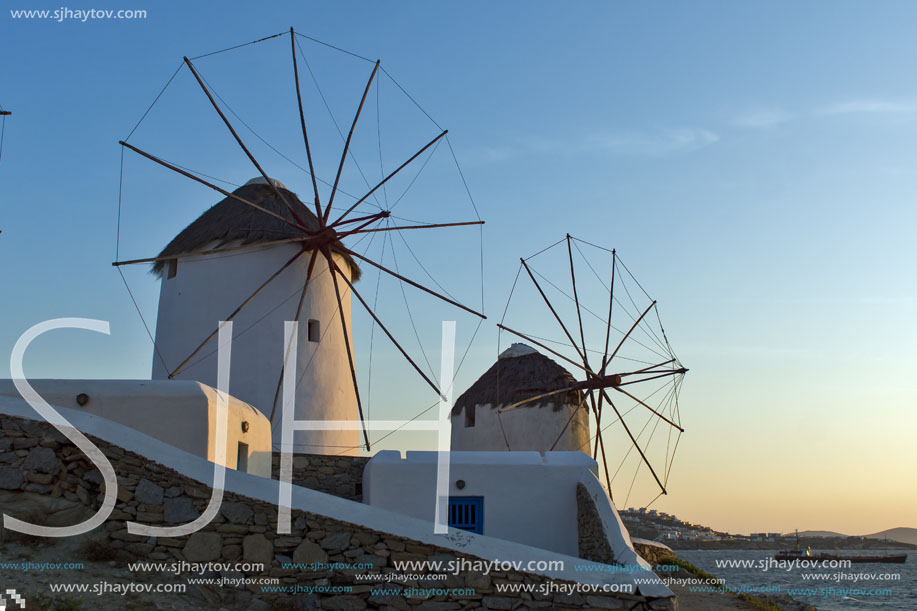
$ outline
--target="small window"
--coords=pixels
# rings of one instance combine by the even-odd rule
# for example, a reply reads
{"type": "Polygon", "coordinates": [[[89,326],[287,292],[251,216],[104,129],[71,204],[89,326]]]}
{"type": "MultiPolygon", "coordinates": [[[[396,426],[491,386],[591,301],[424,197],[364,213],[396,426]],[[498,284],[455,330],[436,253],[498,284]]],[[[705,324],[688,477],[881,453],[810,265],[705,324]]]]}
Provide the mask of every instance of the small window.
{"type": "Polygon", "coordinates": [[[178,259],[170,259],[167,263],[167,279],[174,278],[177,274],[178,259]]]}
{"type": "Polygon", "coordinates": [[[320,326],[318,320],[310,319],[308,322],[308,341],[318,343],[320,340],[320,326]]]}
{"type": "Polygon", "coordinates": [[[448,526],[479,534],[483,534],[483,526],[484,510],[483,508],[484,498],[479,496],[474,497],[469,496],[467,497],[449,497],[448,526]]]}
{"type": "Polygon", "coordinates": [[[242,442],[238,442],[237,455],[237,463],[236,470],[243,472],[248,472],[248,451],[249,447],[248,444],[242,442]]]}
{"type": "Polygon", "coordinates": [[[467,428],[476,426],[475,425],[476,405],[471,404],[466,406],[464,410],[465,414],[465,427],[467,428]]]}

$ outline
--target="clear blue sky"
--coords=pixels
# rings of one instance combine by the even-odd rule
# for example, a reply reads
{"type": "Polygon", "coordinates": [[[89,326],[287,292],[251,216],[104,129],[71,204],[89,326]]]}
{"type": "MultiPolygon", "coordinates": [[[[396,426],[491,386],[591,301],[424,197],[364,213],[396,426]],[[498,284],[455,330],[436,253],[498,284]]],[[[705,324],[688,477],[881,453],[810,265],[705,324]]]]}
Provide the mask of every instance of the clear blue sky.
{"type": "MultiPolygon", "coordinates": [[[[295,27],[299,31],[366,56],[379,59],[449,133],[484,219],[486,313],[498,318],[521,257],[569,233],[617,249],[660,303],[669,338],[690,371],[682,399],[684,436],[670,494],[659,506],[686,518],[733,530],[790,530],[795,527],[864,532],[913,524],[916,408],[915,365],[917,181],[917,40],[913,37],[917,7],[908,3],[771,3],[443,2],[172,3],[93,3],[92,8],[147,9],[147,20],[81,23],[12,19],[6,8],[59,8],[34,0],[6,2],[0,18],[0,104],[11,111],[0,170],[0,315],[0,353],[7,355],[19,334],[36,322],[62,315],[111,320],[111,338],[65,332],[37,343],[26,370],[35,377],[148,377],[151,345],[113,268],[120,149],[118,145],[182,59],[295,27]]],[[[180,124],[179,105],[156,117],[148,141],[171,147],[169,126],[221,160],[229,149],[180,124]]],[[[148,223],[152,250],[189,220],[166,208],[131,226],[141,242],[148,223]]],[[[496,350],[496,330],[487,322],[459,390],[490,365],[496,350]]],[[[154,319],[157,287],[141,270],[130,277],[144,312],[154,319]]],[[[425,252],[432,267],[454,263],[454,251],[425,252]]],[[[268,115],[264,129],[296,134],[297,124],[272,124],[268,115]]],[[[228,164],[222,168],[242,182],[255,174],[228,164]]],[[[244,105],[271,94],[261,88],[244,105]]],[[[152,199],[133,209],[150,212],[152,199]]],[[[138,246],[128,254],[155,254],[138,246]]]]}

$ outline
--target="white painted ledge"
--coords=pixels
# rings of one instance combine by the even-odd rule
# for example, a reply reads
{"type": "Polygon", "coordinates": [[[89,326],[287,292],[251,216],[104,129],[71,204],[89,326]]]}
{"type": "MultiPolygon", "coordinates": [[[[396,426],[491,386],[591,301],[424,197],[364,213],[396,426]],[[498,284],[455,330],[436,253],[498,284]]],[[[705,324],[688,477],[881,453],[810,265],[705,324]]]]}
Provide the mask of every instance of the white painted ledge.
{"type": "MultiPolygon", "coordinates": [[[[42,398],[55,408],[69,408],[78,413],[86,413],[114,422],[211,461],[216,458],[217,390],[205,384],[188,380],[92,380],[38,379],[28,381],[42,398]],[[85,405],[78,404],[78,395],[85,395],[85,405]]],[[[271,424],[260,411],[231,395],[228,402],[227,450],[223,465],[233,469],[237,468],[238,443],[246,444],[248,453],[247,471],[267,478],[271,477],[271,424]]],[[[12,380],[0,380],[0,397],[23,401],[12,380]]]]}

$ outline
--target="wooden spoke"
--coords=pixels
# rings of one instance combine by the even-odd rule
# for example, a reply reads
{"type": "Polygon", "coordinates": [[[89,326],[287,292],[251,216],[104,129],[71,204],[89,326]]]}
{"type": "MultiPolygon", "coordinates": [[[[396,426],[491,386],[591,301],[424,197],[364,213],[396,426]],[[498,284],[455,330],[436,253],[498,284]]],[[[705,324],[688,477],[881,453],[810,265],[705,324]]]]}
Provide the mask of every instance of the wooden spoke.
{"type": "MultiPolygon", "coordinates": [[[[687,370],[683,368],[678,368],[676,369],[655,369],[625,374],[616,374],[620,377],[626,375],[630,376],[635,375],[652,375],[656,374],[665,375],[671,375],[685,373],[687,370]]],[[[639,379],[619,384],[620,385],[631,384],[644,381],[644,379],[639,379]]]]}
{"type": "MultiPolygon", "coordinates": [[[[605,483],[608,488],[608,497],[613,504],[615,501],[615,495],[611,488],[611,480],[608,474],[608,459],[605,455],[605,442],[602,440],[602,465],[605,469],[605,483]]],[[[595,422],[602,422],[602,404],[601,397],[599,397],[599,412],[595,422]]],[[[596,437],[601,438],[602,436],[602,432],[600,428],[597,434],[596,432],[596,437]]],[[[597,439],[596,444],[597,448],[599,443],[597,439]]]]}
{"type": "Polygon", "coordinates": [[[223,189],[190,173],[123,141],[119,141],[121,145],[128,148],[144,157],[199,183],[209,187],[225,196],[240,202],[256,209],[278,219],[294,228],[307,234],[311,233],[304,225],[295,223],[280,215],[223,189]]]}
{"type": "Polygon", "coordinates": [[[572,254],[571,237],[568,233],[566,237],[567,243],[568,255],[570,267],[571,281],[578,322],[582,351],[581,353],[584,360],[584,365],[589,368],[588,357],[588,353],[586,345],[580,305],[579,303],[574,265],[572,254]]]}
{"type": "Polygon", "coordinates": [[[379,264],[352,250],[341,247],[342,251],[375,267],[402,281],[411,285],[446,302],[481,318],[486,319],[485,315],[474,310],[417,283],[379,264]]]}
{"type": "MultiPolygon", "coordinates": [[[[612,253],[612,265],[610,286],[609,293],[609,299],[608,318],[606,328],[606,335],[600,373],[604,373],[609,362],[608,355],[612,325],[612,320],[614,296],[615,271],[616,263],[616,252],[613,248],[612,253]]],[[[601,393],[598,400],[598,408],[596,416],[596,425],[597,435],[594,458],[597,456],[602,432],[601,425],[601,420],[604,397],[601,393]]],[[[606,460],[604,465],[607,474],[608,469],[606,460]]],[[[609,485],[609,495],[611,495],[610,483],[609,485]]],[[[570,237],[568,233],[568,246],[570,237]]]]}
{"type": "MultiPolygon", "coordinates": [[[[650,471],[661,490],[663,494],[667,494],[665,487],[661,481],[631,432],[618,409],[608,396],[606,395],[606,399],[613,409],[632,443],[637,450],[643,462],[650,471]]],[[[601,432],[597,433],[601,436],[601,432]]]]}
{"type": "Polygon", "coordinates": [[[497,411],[501,413],[515,409],[529,403],[552,396],[563,393],[570,392],[574,388],[567,387],[533,396],[501,408],[497,411]]]}
{"type": "Polygon", "coordinates": [[[307,131],[303,108],[298,69],[295,34],[293,27],[290,30],[292,55],[295,83],[301,127],[307,155],[310,174],[314,192],[314,202],[317,218],[322,219],[322,214],[320,204],[320,200],[315,173],[307,131]]]}
{"type": "MultiPolygon", "coordinates": [[[[333,225],[339,222],[351,212],[361,203],[369,197],[378,189],[412,162],[434,144],[447,134],[449,130],[445,130],[432,140],[406,161],[388,175],[365,195],[352,205],[342,214],[338,218],[333,225]]],[[[329,207],[326,211],[326,222],[328,213],[330,210],[330,203],[329,207]]]]}
{"type": "Polygon", "coordinates": [[[445,397],[442,392],[437,386],[423,371],[394,337],[367,303],[356,289],[351,281],[347,278],[336,264],[332,261],[333,269],[345,282],[364,308],[370,315],[390,340],[398,349],[404,357],[420,375],[424,380],[439,396],[445,400],[445,397]]]}
{"type": "Polygon", "coordinates": [[[610,334],[612,327],[612,319],[614,295],[615,272],[616,262],[616,252],[613,248],[612,253],[612,271],[611,275],[608,317],[606,332],[605,345],[601,369],[603,372],[608,362],[608,353],[610,341],[610,334]]]}
{"type": "MultiPolygon", "coordinates": [[[[263,283],[224,320],[229,321],[231,320],[267,286],[300,257],[306,251],[300,250],[263,283]]],[[[216,329],[183,361],[168,375],[169,379],[173,379],[205,346],[212,339],[217,335],[219,329],[216,329]]]]}
{"type": "MultiPolygon", "coordinates": [[[[601,412],[603,405],[603,396],[600,394],[597,404],[597,407],[595,415],[596,419],[596,429],[597,433],[593,458],[597,459],[599,448],[601,433],[601,412]]],[[[605,466],[607,472],[607,463],[605,466]]]]}
{"type": "Polygon", "coordinates": [[[583,364],[576,362],[542,343],[522,333],[514,330],[501,324],[497,324],[497,327],[501,329],[509,332],[533,344],[538,346],[565,361],[584,371],[588,374],[593,374],[583,364]]]}
{"type": "Polygon", "coordinates": [[[423,225],[385,227],[362,230],[351,230],[345,233],[341,233],[342,237],[357,233],[367,233],[393,231],[417,229],[426,229],[465,226],[482,225],[486,223],[483,221],[471,221],[467,222],[444,223],[423,225]]]}
{"type": "Polygon", "coordinates": [[[235,247],[213,249],[201,251],[185,253],[178,255],[173,255],[113,262],[111,265],[116,267],[133,264],[156,262],[177,259],[178,257],[185,258],[199,257],[208,255],[229,253],[259,248],[267,248],[272,246],[293,243],[306,243],[315,239],[311,237],[304,237],[300,238],[291,238],[280,240],[247,244],[235,247]]]}
{"type": "Polygon", "coordinates": [[[370,88],[381,62],[377,60],[366,86],[348,135],[346,139],[344,148],[330,196],[326,208],[322,217],[321,217],[323,224],[327,224],[333,203],[338,187],[344,164],[346,160],[354,130],[361,113],[363,107],[370,88]]]}
{"type": "Polygon", "coordinates": [[[639,317],[628,331],[622,338],[617,346],[605,364],[606,367],[611,362],[618,352],[623,344],[640,323],[649,311],[656,305],[655,299],[646,310],[639,317]]]}
{"type": "Polygon", "coordinates": [[[293,216],[297,223],[305,227],[305,223],[292,205],[274,183],[267,175],[261,166],[247,148],[221,109],[204,83],[194,66],[188,58],[184,56],[184,61],[188,66],[199,85],[208,98],[211,104],[225,124],[240,147],[256,168],[273,191],[285,204],[293,216]]]}
{"type": "MultiPolygon", "coordinates": [[[[313,249],[308,266],[307,274],[298,304],[295,316],[293,320],[300,322],[300,320],[310,280],[312,276],[318,253],[318,249],[313,249]]],[[[273,416],[276,410],[282,387],[284,376],[284,371],[287,365],[289,357],[289,350],[284,356],[284,360],[281,369],[280,374],[276,388],[271,412],[268,420],[273,424],[273,416]]],[[[293,344],[291,342],[291,349],[293,344]]]]}
{"type": "Polygon", "coordinates": [[[675,358],[673,358],[666,361],[644,367],[644,368],[628,372],[618,374],[623,378],[624,377],[648,372],[655,369],[675,362],[675,358]]]}
{"type": "Polygon", "coordinates": [[[344,313],[344,309],[336,274],[332,271],[335,266],[332,253],[328,248],[323,248],[322,252],[328,263],[338,305],[338,312],[342,327],[344,340],[349,364],[353,386],[357,403],[360,419],[363,426],[362,430],[367,451],[370,451],[370,443],[367,430],[365,426],[365,420],[358,385],[353,355],[348,333],[348,329],[344,313]]]}
{"type": "Polygon", "coordinates": [[[676,428],[681,432],[685,432],[683,428],[663,415],[640,399],[619,387],[611,387],[619,392],[629,397],[652,412],[658,417],[670,425],[676,428]]]}
{"type": "MultiPolygon", "coordinates": [[[[650,381],[656,379],[687,373],[688,369],[683,368],[673,370],[669,370],[650,377],[621,383],[616,386],[623,386],[650,381]]],[[[657,373],[655,372],[646,372],[649,373],[657,373]]]]}
{"type": "Polygon", "coordinates": [[[603,466],[604,468],[607,488],[610,496],[612,487],[607,461],[607,457],[604,445],[604,440],[601,434],[601,430],[599,427],[601,403],[597,407],[594,395],[590,392],[589,397],[592,404],[594,414],[596,418],[597,428],[597,436],[596,451],[594,457],[597,460],[599,450],[601,450],[603,466]]]}
{"type": "Polygon", "coordinates": [[[603,403],[603,398],[600,394],[598,402],[598,407],[596,415],[597,431],[596,448],[594,458],[597,460],[598,451],[600,447],[602,451],[603,465],[606,477],[606,483],[610,500],[614,502],[610,476],[609,472],[607,456],[605,451],[604,442],[602,435],[601,422],[603,403]]]}
{"type": "MultiPolygon", "coordinates": [[[[585,364],[587,360],[584,354],[580,350],[576,342],[570,333],[539,284],[524,259],[519,259],[538,291],[545,303],[564,332],[569,340],[571,344],[585,364]]],[[[584,369],[589,370],[588,365],[584,365],[584,369]]]]}
{"type": "Polygon", "coordinates": [[[366,230],[365,228],[374,223],[378,222],[384,217],[376,215],[367,220],[363,221],[359,226],[341,233],[337,234],[339,240],[354,234],[371,232],[373,230],[366,230]]]}
{"type": "MultiPolygon", "coordinates": [[[[603,389],[608,387],[617,388],[630,383],[624,383],[614,380],[624,375],[630,375],[643,372],[631,372],[627,374],[604,375],[596,374],[583,364],[578,363],[538,341],[522,333],[498,323],[497,327],[536,345],[585,372],[589,378],[585,381],[575,383],[564,389],[546,394],[545,396],[574,389],[599,390],[606,400],[611,401],[603,389]]],[[[669,376],[687,372],[687,369],[682,368],[665,372],[657,377],[669,376]]],[[[647,378],[635,381],[641,382],[656,378],[647,378]]],[[[657,412],[660,417],[666,418],[657,412]]]]}
{"type": "MultiPolygon", "coordinates": [[[[603,388],[620,386],[647,381],[663,377],[684,373],[688,370],[683,369],[666,370],[659,375],[653,377],[626,382],[619,381],[624,376],[638,373],[661,373],[656,371],[644,371],[602,376],[597,375],[585,381],[571,383],[566,387],[530,397],[499,409],[500,413],[509,411],[530,402],[562,393],[579,390],[584,391],[597,390],[603,388]]],[[[500,327],[507,330],[505,327],[500,327]]]]}
{"type": "MultiPolygon", "coordinates": [[[[585,340],[581,308],[579,303],[572,249],[571,237],[569,233],[566,236],[572,288],[576,310],[582,350],[581,355],[583,359],[584,365],[587,370],[591,369],[588,360],[588,353],[585,340]]],[[[604,448],[604,440],[598,433],[593,458],[597,459],[599,450],[601,445],[602,454],[607,486],[611,495],[611,484],[607,466],[607,459],[604,448]]],[[[594,396],[590,392],[590,398],[592,405],[596,423],[596,431],[600,433],[600,416],[602,404],[602,399],[601,394],[597,406],[594,396]]],[[[617,381],[621,378],[616,378],[616,383],[617,381]]]]}
{"type": "Polygon", "coordinates": [[[571,414],[567,421],[550,448],[549,451],[553,451],[572,421],[572,420],[577,414],[579,409],[583,408],[586,400],[585,395],[576,406],[570,406],[572,409],[571,414]]]}
{"type": "Polygon", "coordinates": [[[387,211],[383,211],[373,214],[354,218],[345,220],[332,226],[335,227],[341,225],[362,222],[368,220],[378,220],[390,217],[391,212],[387,211]]]}

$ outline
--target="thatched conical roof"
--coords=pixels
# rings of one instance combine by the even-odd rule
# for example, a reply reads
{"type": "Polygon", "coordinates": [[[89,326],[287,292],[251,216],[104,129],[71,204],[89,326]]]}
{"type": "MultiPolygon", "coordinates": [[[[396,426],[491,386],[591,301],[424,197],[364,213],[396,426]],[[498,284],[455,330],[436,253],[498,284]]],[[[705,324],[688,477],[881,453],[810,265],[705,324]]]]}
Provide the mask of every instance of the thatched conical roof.
{"type": "MultiPolygon", "coordinates": [[[[483,405],[490,404],[494,407],[512,404],[540,394],[565,388],[576,381],[568,371],[551,359],[522,344],[513,344],[475,383],[458,398],[453,409],[453,415],[458,415],[467,406],[483,405]]],[[[524,404],[523,407],[533,407],[553,403],[555,411],[566,405],[579,405],[582,397],[579,390],[570,390],[541,400],[524,404]]]]}
{"type": "MultiPolygon", "coordinates": [[[[233,198],[227,197],[210,208],[178,234],[162,251],[158,257],[176,256],[201,250],[218,248],[236,241],[242,245],[262,242],[269,242],[291,238],[304,237],[302,233],[279,219],[233,198]]],[[[293,216],[284,201],[278,197],[273,188],[261,179],[256,179],[235,190],[233,194],[292,221],[293,216]]],[[[318,230],[319,221],[313,212],[292,192],[277,181],[273,182],[291,205],[309,230],[318,230]]],[[[362,272],[350,256],[331,246],[346,259],[351,268],[352,279],[356,281],[362,272]]],[[[154,263],[152,272],[160,277],[166,261],[161,260],[154,263]]]]}

